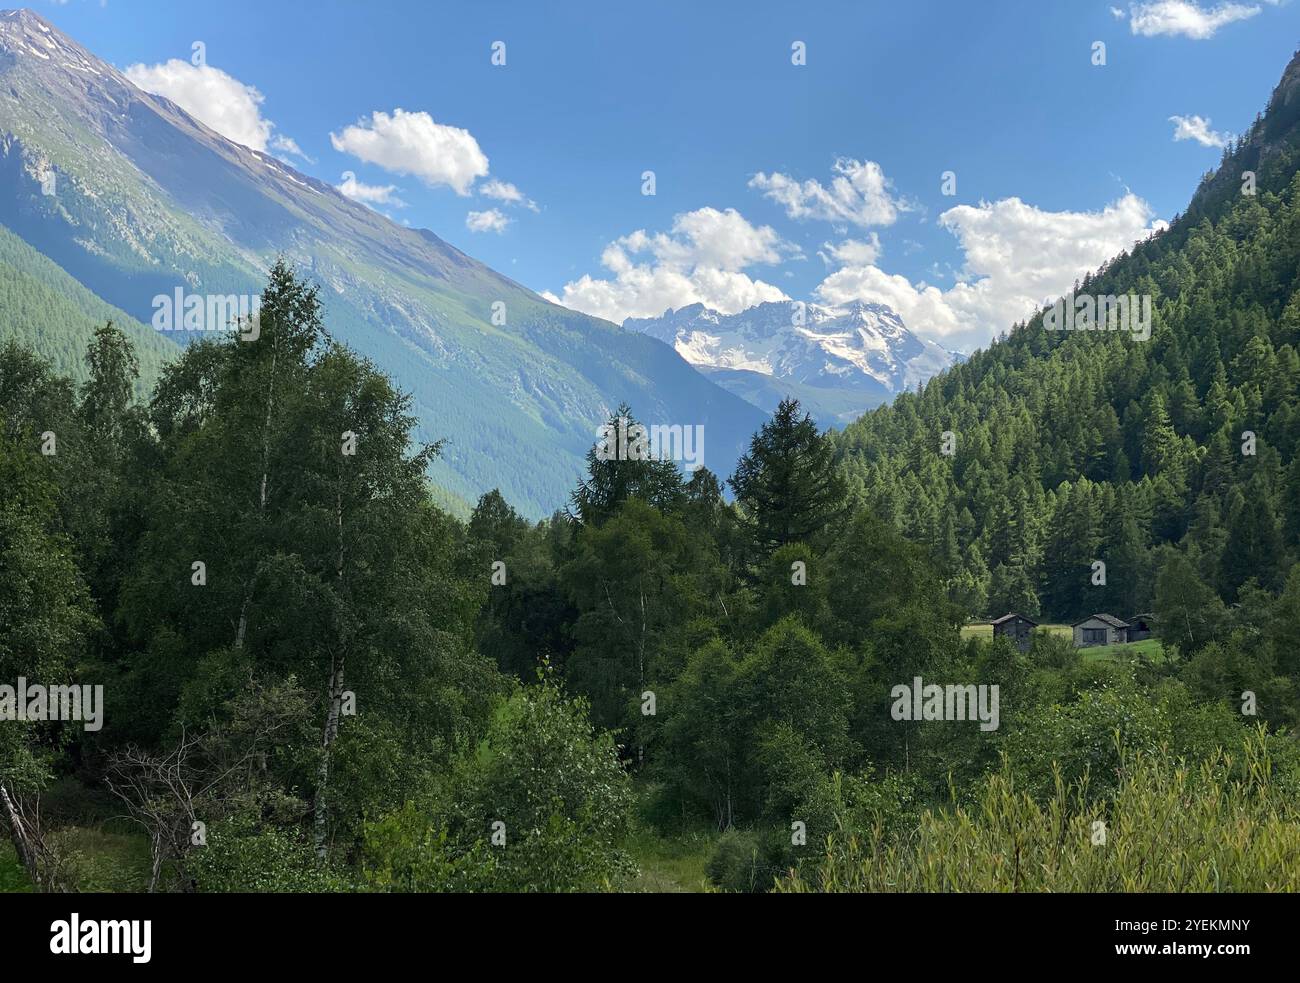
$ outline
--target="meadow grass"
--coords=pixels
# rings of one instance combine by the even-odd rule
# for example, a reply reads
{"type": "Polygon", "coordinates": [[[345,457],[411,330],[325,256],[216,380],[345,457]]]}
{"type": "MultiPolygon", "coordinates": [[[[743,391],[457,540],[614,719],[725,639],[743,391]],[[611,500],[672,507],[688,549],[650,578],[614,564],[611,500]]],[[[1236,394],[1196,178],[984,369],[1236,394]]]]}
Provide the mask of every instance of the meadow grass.
{"type": "MultiPolygon", "coordinates": [[[[1154,662],[1160,663],[1164,659],[1162,643],[1157,639],[1151,638],[1139,642],[1101,646],[1093,646],[1080,649],[1084,661],[1089,662],[1108,660],[1121,656],[1144,656],[1154,662]]],[[[991,623],[969,623],[960,629],[961,639],[978,638],[989,641],[993,636],[991,623]]],[[[1072,638],[1072,626],[1054,623],[1041,625],[1036,631],[1045,631],[1054,636],[1068,639],[1072,638]]]]}
{"type": "Polygon", "coordinates": [[[1119,657],[1130,657],[1143,656],[1157,663],[1164,661],[1163,646],[1159,639],[1151,638],[1137,642],[1104,646],[1096,646],[1082,649],[1084,661],[1089,662],[1107,660],[1119,657]]]}
{"type": "MultiPolygon", "coordinates": [[[[960,635],[963,640],[973,637],[987,640],[993,637],[992,625],[988,622],[967,624],[960,629],[960,635]]],[[[1038,631],[1046,631],[1051,635],[1069,638],[1073,635],[1071,626],[1062,624],[1045,624],[1039,626],[1038,631]]]]}

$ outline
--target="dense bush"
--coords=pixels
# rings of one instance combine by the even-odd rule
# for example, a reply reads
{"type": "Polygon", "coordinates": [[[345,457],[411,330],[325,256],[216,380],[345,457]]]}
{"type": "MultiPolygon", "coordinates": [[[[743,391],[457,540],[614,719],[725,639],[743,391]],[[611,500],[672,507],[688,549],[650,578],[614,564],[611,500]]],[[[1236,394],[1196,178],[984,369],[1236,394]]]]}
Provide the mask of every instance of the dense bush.
{"type": "Polygon", "coordinates": [[[450,776],[417,807],[414,802],[366,827],[364,848],[367,881],[375,888],[402,891],[469,890],[488,891],[582,891],[608,888],[617,878],[631,874],[634,868],[620,850],[631,802],[630,785],[610,736],[593,732],[583,699],[566,699],[554,683],[519,689],[498,707],[483,741],[455,761],[450,776]]]}

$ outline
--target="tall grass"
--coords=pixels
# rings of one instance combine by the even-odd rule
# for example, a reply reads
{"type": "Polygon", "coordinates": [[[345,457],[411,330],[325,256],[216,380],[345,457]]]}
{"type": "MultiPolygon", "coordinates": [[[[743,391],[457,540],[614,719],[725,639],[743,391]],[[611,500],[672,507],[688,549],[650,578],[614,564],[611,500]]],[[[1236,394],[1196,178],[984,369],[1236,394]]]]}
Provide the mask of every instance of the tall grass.
{"type": "Polygon", "coordinates": [[[1300,802],[1275,781],[1265,736],[1260,732],[1247,739],[1238,762],[1222,751],[1193,769],[1164,752],[1152,755],[1122,754],[1118,787],[1110,798],[1099,802],[1087,795],[1087,778],[1068,788],[1057,774],[1055,794],[1042,806],[1016,787],[1007,768],[985,780],[975,805],[925,812],[914,832],[891,841],[880,828],[831,834],[825,855],[777,886],[777,890],[798,892],[1266,892],[1300,890],[1300,802]]]}

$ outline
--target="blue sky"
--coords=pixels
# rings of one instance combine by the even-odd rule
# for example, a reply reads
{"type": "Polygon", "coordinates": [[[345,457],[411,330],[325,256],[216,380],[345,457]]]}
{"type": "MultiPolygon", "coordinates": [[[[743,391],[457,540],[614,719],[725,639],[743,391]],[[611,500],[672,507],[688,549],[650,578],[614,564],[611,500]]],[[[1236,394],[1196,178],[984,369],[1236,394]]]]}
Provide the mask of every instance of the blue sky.
{"type": "Polygon", "coordinates": [[[538,292],[616,320],[697,301],[731,312],[763,299],[889,302],[917,330],[954,349],[980,346],[1027,308],[1184,208],[1202,173],[1218,164],[1222,135],[1241,132],[1263,105],[1300,40],[1300,4],[1283,0],[1104,2],[678,2],[293,3],[270,0],[191,4],[145,0],[72,0],[33,7],[97,54],[240,142],[260,143],[308,173],[348,188],[397,221],[426,228],[538,292]],[[793,43],[806,45],[806,65],[792,65],[793,43]],[[646,170],[655,172],[655,195],[641,194],[646,170]],[[956,195],[942,194],[946,171],[956,175],[956,195]],[[505,65],[492,64],[495,41],[505,43],[505,65]],[[1105,43],[1105,65],[1094,64],[1097,41],[1105,43]]]}

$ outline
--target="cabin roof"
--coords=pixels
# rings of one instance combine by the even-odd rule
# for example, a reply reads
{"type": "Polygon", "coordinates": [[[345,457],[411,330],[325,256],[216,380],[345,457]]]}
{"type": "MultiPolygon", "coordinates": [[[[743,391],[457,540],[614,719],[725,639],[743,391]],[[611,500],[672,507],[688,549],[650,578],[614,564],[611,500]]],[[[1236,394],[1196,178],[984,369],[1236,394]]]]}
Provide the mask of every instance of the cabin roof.
{"type": "Polygon", "coordinates": [[[1071,627],[1077,627],[1093,620],[1098,620],[1114,628],[1127,628],[1131,626],[1126,622],[1109,614],[1103,613],[1094,614],[1080,622],[1076,623],[1071,627]]]}
{"type": "Polygon", "coordinates": [[[1026,617],[1017,613],[1008,613],[992,621],[990,625],[997,626],[1012,620],[1017,619],[1022,620],[1032,626],[1037,627],[1037,623],[1026,617]]]}

